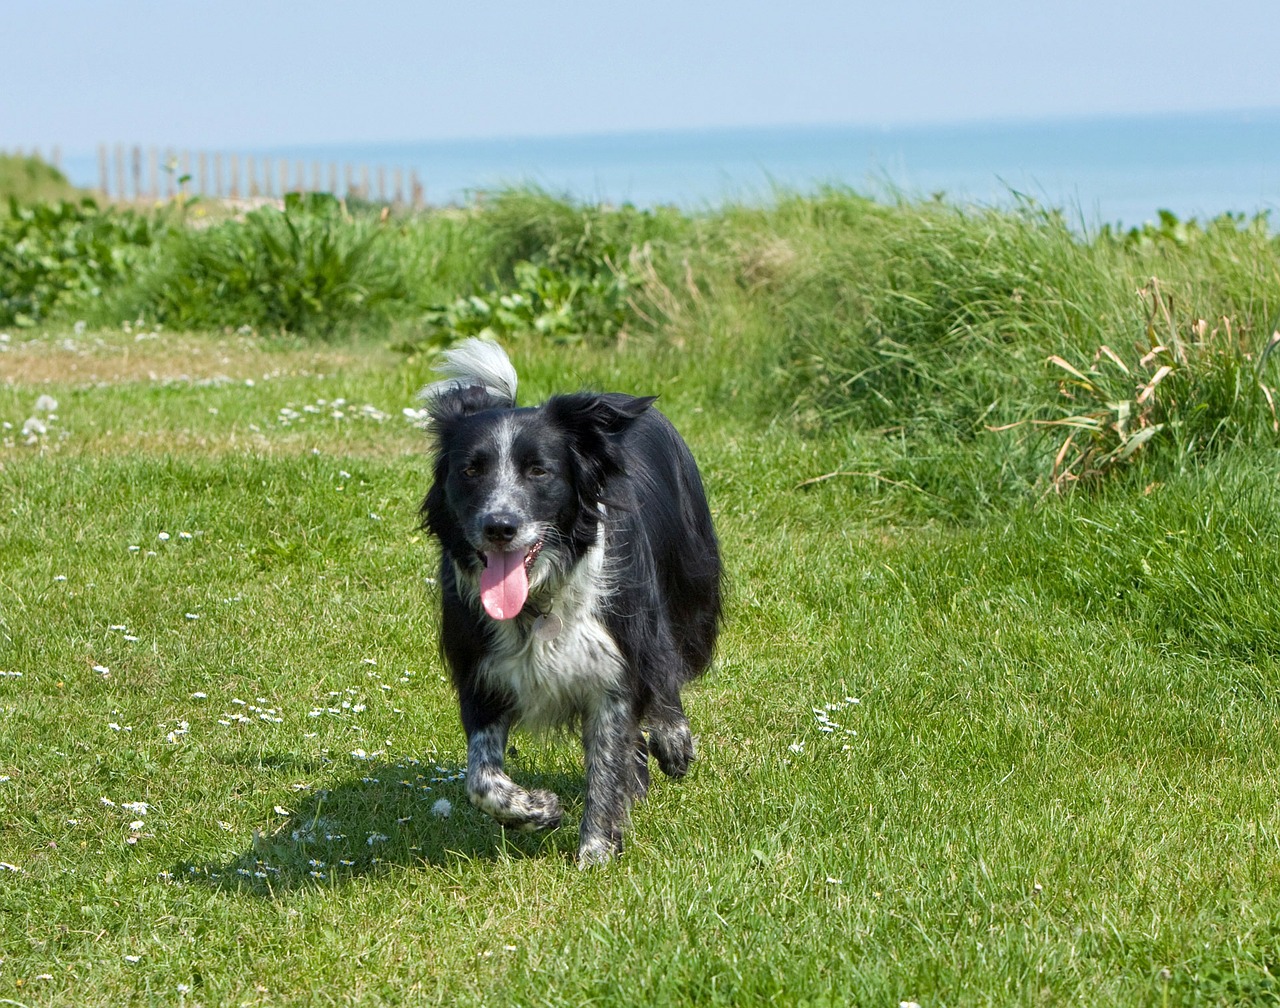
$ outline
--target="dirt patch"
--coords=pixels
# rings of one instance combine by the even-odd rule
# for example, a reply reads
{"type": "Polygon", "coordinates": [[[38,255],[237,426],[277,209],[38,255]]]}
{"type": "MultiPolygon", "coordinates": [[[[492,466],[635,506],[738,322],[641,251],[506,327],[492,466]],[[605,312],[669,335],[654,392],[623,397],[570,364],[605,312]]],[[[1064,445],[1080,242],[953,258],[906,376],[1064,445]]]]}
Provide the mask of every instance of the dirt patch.
{"type": "Polygon", "coordinates": [[[91,337],[41,338],[19,343],[11,341],[0,348],[0,382],[12,386],[69,385],[79,387],[147,382],[234,380],[323,375],[371,364],[371,357],[380,357],[385,351],[327,347],[272,347],[253,337],[202,337],[156,334],[116,338],[91,337]]]}

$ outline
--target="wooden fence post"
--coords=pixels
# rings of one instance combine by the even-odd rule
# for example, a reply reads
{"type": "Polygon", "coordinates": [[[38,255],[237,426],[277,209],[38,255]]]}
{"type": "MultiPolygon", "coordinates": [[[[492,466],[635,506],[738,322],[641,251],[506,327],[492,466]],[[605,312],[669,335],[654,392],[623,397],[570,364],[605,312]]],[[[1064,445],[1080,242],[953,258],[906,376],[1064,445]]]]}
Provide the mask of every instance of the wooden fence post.
{"type": "Polygon", "coordinates": [[[142,151],[140,146],[136,145],[132,149],[131,161],[132,187],[132,197],[135,201],[141,199],[143,190],[142,151]]]}
{"type": "Polygon", "coordinates": [[[109,199],[109,178],[107,145],[99,142],[98,148],[99,196],[104,202],[109,199]]]}

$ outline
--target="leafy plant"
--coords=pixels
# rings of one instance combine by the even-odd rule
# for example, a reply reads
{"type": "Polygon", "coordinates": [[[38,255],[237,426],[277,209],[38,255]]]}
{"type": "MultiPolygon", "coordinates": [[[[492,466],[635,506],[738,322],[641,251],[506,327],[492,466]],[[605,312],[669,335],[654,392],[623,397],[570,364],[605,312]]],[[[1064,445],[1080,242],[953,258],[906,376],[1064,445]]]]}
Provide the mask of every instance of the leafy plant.
{"type": "Polygon", "coordinates": [[[126,282],[142,255],[164,229],[158,218],[100,207],[91,199],[22,206],[11,196],[8,218],[0,218],[0,324],[31,326],[48,318],[57,309],[75,306],[102,296],[107,290],[126,282]]]}
{"type": "Polygon", "coordinates": [[[578,342],[590,336],[606,339],[620,334],[629,320],[629,293],[634,283],[625,271],[611,267],[592,272],[580,270],[569,272],[525,261],[515,264],[513,285],[502,291],[472,294],[431,310],[425,318],[426,341],[434,344],[474,335],[499,338],[521,333],[535,333],[557,342],[578,342]]]}
{"type": "Polygon", "coordinates": [[[286,195],[283,210],[267,207],[250,212],[243,220],[230,220],[202,230],[175,230],[149,275],[141,282],[140,312],[172,326],[200,329],[244,325],[289,332],[326,334],[368,323],[382,323],[407,293],[407,283],[388,244],[390,228],[377,218],[352,218],[335,197],[319,193],[286,195]]]}

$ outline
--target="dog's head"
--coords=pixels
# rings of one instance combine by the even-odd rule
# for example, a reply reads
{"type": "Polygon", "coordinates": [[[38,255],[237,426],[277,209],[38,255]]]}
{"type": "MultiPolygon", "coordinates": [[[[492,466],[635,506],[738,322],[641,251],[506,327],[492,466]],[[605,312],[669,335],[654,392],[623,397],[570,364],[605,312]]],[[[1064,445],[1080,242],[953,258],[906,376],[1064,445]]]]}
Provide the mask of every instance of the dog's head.
{"type": "Polygon", "coordinates": [[[450,560],[490,617],[501,620],[519,615],[531,593],[562,578],[596,541],[602,506],[608,503],[608,481],[625,470],[620,436],[655,400],[616,394],[581,393],[557,396],[537,408],[517,408],[506,394],[456,380],[453,385],[428,396],[428,408],[436,452],[433,484],[423,504],[424,526],[439,539],[450,560]]]}

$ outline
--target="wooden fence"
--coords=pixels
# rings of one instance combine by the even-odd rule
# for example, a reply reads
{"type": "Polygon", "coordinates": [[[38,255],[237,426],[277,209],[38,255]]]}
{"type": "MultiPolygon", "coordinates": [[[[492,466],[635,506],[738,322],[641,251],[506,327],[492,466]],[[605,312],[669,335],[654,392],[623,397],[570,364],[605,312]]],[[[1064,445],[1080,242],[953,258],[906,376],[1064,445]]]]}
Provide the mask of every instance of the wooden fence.
{"type": "Polygon", "coordinates": [[[108,200],[149,201],[196,195],[213,199],[238,200],[274,199],[288,192],[325,191],[344,198],[359,198],[373,202],[420,208],[425,204],[425,190],[415,169],[303,160],[250,154],[179,150],[165,148],[101,144],[98,148],[98,191],[108,200]]]}
{"type": "MultiPolygon", "coordinates": [[[[425,189],[415,169],[395,166],[309,161],[250,154],[179,150],[168,148],[100,144],[97,151],[98,195],[107,200],[124,202],[169,200],[180,196],[239,201],[269,200],[282,197],[287,192],[325,191],[343,198],[357,198],[377,203],[420,208],[425,205],[425,189]]],[[[39,149],[8,149],[4,153],[36,157],[62,170],[62,152],[55,145],[47,155],[39,149]]]]}

